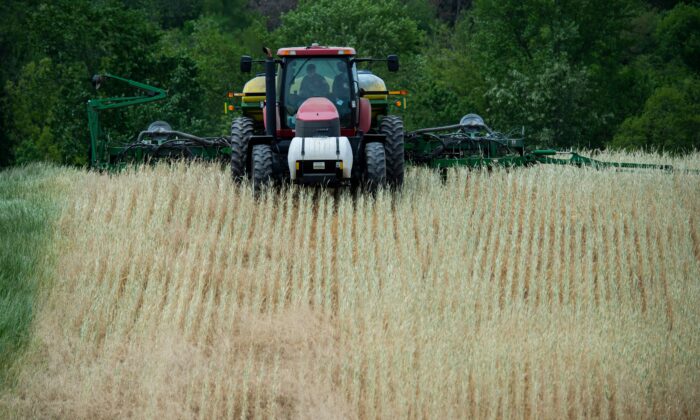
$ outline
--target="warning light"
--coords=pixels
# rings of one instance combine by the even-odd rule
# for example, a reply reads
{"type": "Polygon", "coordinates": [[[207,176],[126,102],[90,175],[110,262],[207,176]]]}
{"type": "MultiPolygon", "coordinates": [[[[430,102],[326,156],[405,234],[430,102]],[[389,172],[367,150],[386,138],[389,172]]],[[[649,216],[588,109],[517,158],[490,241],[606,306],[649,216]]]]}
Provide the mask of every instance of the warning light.
{"type": "Polygon", "coordinates": [[[229,98],[233,98],[234,96],[234,92],[229,92],[231,91],[227,92],[227,97],[229,98]]]}
{"type": "Polygon", "coordinates": [[[396,103],[395,104],[397,107],[401,107],[402,105],[402,101],[398,100],[394,102],[396,103]]]}
{"type": "Polygon", "coordinates": [[[234,111],[234,105],[230,104],[228,106],[228,110],[230,111],[234,111]]]}

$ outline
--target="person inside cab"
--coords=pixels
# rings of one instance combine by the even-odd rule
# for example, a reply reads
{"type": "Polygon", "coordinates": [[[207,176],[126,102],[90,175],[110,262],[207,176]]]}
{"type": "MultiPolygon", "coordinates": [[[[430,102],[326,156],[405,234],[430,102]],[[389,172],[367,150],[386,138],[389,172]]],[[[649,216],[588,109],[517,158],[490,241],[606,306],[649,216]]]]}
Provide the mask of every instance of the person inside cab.
{"type": "Polygon", "coordinates": [[[324,77],[316,73],[316,65],[312,63],[307,65],[306,70],[307,74],[302,81],[300,88],[300,95],[305,98],[322,96],[327,97],[330,91],[328,83],[324,77]]]}
{"type": "Polygon", "coordinates": [[[334,79],[330,99],[335,104],[339,114],[342,125],[347,126],[350,122],[350,115],[351,111],[350,106],[350,85],[349,81],[347,63],[343,61],[338,61],[336,65],[338,73],[334,79]]]}
{"type": "Polygon", "coordinates": [[[333,84],[332,91],[333,97],[340,100],[345,101],[349,100],[349,96],[350,88],[348,78],[348,73],[347,66],[345,62],[339,61],[337,65],[338,74],[335,76],[333,84]]]}

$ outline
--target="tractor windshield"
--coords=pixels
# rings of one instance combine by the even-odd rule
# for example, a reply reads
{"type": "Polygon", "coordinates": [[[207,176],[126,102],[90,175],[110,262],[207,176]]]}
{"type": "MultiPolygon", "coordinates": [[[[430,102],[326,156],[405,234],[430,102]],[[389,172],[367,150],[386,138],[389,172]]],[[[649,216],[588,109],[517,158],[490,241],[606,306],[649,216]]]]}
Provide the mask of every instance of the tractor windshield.
{"type": "Polygon", "coordinates": [[[351,109],[350,105],[351,97],[350,71],[347,59],[332,57],[299,57],[287,61],[283,88],[284,92],[284,108],[286,116],[286,125],[291,128],[295,127],[297,110],[304,101],[311,97],[325,97],[335,104],[340,117],[340,125],[345,127],[350,126],[351,118],[351,109]]]}

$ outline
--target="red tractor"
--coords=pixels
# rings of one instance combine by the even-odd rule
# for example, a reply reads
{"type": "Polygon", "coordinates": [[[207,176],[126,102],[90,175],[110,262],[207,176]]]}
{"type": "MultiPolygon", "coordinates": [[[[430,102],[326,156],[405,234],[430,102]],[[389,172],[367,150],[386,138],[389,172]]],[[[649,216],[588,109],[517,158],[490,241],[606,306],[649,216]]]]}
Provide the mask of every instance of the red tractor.
{"type": "MultiPolygon", "coordinates": [[[[301,184],[341,185],[363,186],[371,190],[382,186],[401,187],[404,175],[404,133],[403,122],[399,117],[387,115],[390,107],[401,106],[402,101],[389,101],[390,95],[406,95],[403,91],[389,92],[380,78],[367,71],[357,70],[357,63],[369,61],[387,61],[389,71],[396,72],[399,67],[397,55],[390,55],[385,59],[357,58],[354,48],[342,47],[325,47],[314,44],[308,47],[282,48],[277,51],[278,58],[274,58],[270,50],[265,48],[266,59],[254,61],[265,63],[265,72],[248,81],[243,89],[241,105],[243,116],[234,119],[231,128],[231,169],[234,180],[250,179],[256,191],[269,184],[287,180],[301,184]]],[[[241,72],[250,72],[254,60],[244,55],[241,59],[241,72]]]]}

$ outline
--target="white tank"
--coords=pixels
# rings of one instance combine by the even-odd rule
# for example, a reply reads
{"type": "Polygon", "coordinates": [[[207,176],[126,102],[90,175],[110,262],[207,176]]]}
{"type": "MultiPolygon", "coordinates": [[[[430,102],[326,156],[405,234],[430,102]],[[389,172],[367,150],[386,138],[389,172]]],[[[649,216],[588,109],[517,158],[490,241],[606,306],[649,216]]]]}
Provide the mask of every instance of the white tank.
{"type": "Polygon", "coordinates": [[[339,161],[342,165],[342,175],[344,179],[350,179],[353,162],[353,155],[351,146],[347,137],[295,137],[291,142],[288,153],[288,164],[292,181],[297,179],[297,169],[296,165],[297,161],[312,161],[314,170],[331,174],[335,173],[338,168],[334,167],[321,167],[329,164],[322,161],[339,161]]]}

